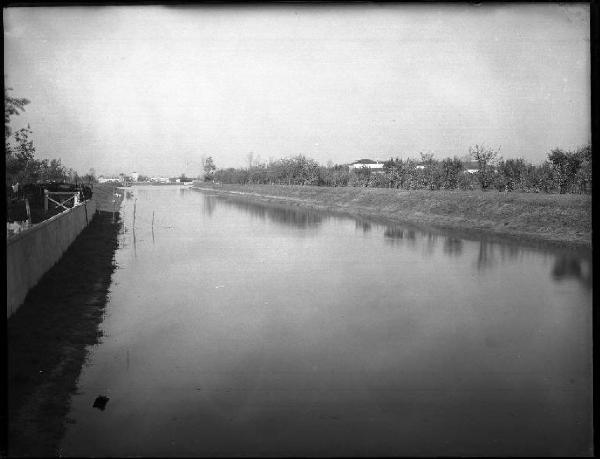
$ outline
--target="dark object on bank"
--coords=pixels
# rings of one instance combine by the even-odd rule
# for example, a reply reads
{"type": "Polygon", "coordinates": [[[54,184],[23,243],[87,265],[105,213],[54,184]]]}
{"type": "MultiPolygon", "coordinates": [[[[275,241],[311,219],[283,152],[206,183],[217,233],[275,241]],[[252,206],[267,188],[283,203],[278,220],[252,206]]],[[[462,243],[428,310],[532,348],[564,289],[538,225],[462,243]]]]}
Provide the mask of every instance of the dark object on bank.
{"type": "Polygon", "coordinates": [[[95,408],[97,408],[103,411],[105,408],[109,400],[109,398],[105,396],[98,396],[95,400],[93,406],[95,408]]]}

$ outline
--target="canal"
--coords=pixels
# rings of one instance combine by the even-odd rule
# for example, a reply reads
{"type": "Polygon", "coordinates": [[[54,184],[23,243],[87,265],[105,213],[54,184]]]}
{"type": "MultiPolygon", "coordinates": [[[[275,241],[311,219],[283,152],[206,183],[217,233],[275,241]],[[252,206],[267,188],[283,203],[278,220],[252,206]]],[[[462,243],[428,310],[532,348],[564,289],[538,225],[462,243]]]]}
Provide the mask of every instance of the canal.
{"type": "Polygon", "coordinates": [[[592,259],[584,253],[526,247],[487,240],[467,240],[453,234],[378,223],[301,208],[215,196],[185,187],[140,186],[129,189],[120,211],[124,222],[99,344],[92,349],[72,400],[60,453],[64,456],[226,456],[552,455],[589,455],[592,451],[592,259]],[[99,394],[109,398],[103,410],[92,405],[99,394]]]}

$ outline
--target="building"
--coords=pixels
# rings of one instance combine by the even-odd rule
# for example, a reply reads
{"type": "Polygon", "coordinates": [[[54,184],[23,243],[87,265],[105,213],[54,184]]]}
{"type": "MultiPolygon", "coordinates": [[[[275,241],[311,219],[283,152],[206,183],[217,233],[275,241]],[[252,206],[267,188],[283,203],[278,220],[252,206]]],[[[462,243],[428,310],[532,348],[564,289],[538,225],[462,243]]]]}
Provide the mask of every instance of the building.
{"type": "Polygon", "coordinates": [[[353,170],[367,168],[373,170],[383,170],[383,162],[375,160],[367,159],[362,159],[349,164],[348,166],[351,171],[353,170]]]}
{"type": "Polygon", "coordinates": [[[101,176],[98,177],[98,183],[105,183],[116,182],[120,182],[120,180],[119,178],[109,177],[105,177],[101,175],[101,176]]]}
{"type": "Polygon", "coordinates": [[[132,181],[137,182],[138,180],[139,174],[136,172],[131,172],[130,175],[132,179],[132,181]]]}
{"type": "Polygon", "coordinates": [[[165,177],[151,177],[150,180],[150,182],[157,183],[169,183],[169,178],[165,177]]]}
{"type": "Polygon", "coordinates": [[[464,172],[472,174],[478,172],[479,170],[479,166],[478,162],[474,161],[464,162],[464,172]]]}

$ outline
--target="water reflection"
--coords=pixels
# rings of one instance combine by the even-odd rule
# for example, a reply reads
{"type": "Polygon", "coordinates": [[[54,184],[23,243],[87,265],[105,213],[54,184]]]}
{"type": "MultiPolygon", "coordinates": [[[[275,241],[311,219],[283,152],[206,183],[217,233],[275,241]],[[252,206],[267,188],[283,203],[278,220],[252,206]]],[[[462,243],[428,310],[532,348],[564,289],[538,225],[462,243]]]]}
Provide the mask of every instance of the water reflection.
{"type": "Polygon", "coordinates": [[[320,212],[305,208],[295,208],[278,204],[266,204],[244,200],[238,200],[234,198],[222,199],[219,202],[231,207],[238,209],[245,213],[263,220],[268,220],[276,223],[299,228],[311,228],[318,227],[323,221],[323,216],[320,212]]]}
{"type": "Polygon", "coordinates": [[[451,256],[458,256],[462,254],[463,246],[463,240],[450,236],[445,238],[443,248],[445,253],[451,256]]]}
{"type": "Polygon", "coordinates": [[[476,263],[478,271],[480,271],[491,268],[495,264],[494,253],[494,244],[489,242],[485,239],[481,239],[479,243],[479,250],[478,257],[476,263]]]}
{"type": "Polygon", "coordinates": [[[593,284],[591,263],[580,259],[569,254],[564,254],[557,257],[552,270],[552,276],[554,280],[561,281],[572,278],[577,280],[588,289],[591,289],[593,284]]]}
{"type": "MultiPolygon", "coordinates": [[[[466,241],[454,235],[445,236],[429,231],[418,231],[398,225],[381,225],[362,218],[353,218],[355,230],[365,234],[382,231],[386,243],[398,247],[403,246],[414,248],[419,241],[423,256],[432,256],[439,242],[443,241],[442,249],[444,254],[450,257],[461,257],[465,252],[465,244],[476,245],[475,252],[471,247],[467,252],[476,254],[475,265],[478,271],[491,270],[500,263],[502,264],[522,258],[524,254],[533,250],[513,243],[494,241],[483,238],[478,241],[466,241]]],[[[301,228],[316,227],[322,223],[327,213],[301,208],[269,203],[261,203],[232,198],[223,199],[219,196],[204,194],[202,212],[211,217],[219,203],[239,209],[252,216],[282,224],[301,228]]],[[[558,256],[552,269],[552,278],[558,281],[571,278],[576,279],[588,288],[592,288],[592,279],[591,264],[580,257],[566,254],[558,256]]],[[[340,219],[349,218],[339,216],[340,219]]]]}
{"type": "Polygon", "coordinates": [[[365,220],[357,219],[355,222],[355,229],[358,230],[362,230],[363,235],[364,234],[370,232],[372,228],[372,224],[369,222],[365,220]]]}
{"type": "Polygon", "coordinates": [[[212,216],[217,204],[216,205],[217,198],[213,195],[203,195],[203,203],[202,210],[203,214],[208,216],[212,216]]]}
{"type": "Polygon", "coordinates": [[[502,260],[516,260],[519,256],[523,254],[523,250],[519,246],[515,244],[499,244],[499,249],[502,260]]]}
{"type": "Polygon", "coordinates": [[[589,443],[591,376],[591,293],[574,279],[591,286],[591,263],[576,256],[497,242],[463,239],[447,232],[418,230],[306,209],[214,196],[157,186],[146,200],[140,191],[135,232],[132,227],[134,201],[124,203],[124,226],[115,260],[119,267],[114,274],[102,341],[81,374],[78,390],[72,400],[69,426],[61,448],[67,456],[140,456],[193,457],[215,455],[326,455],[441,456],[579,454],[589,443]],[[89,400],[100,388],[112,398],[106,412],[94,411],[89,400]],[[153,246],[148,235],[155,233],[160,242],[153,246]]]}
{"type": "Polygon", "coordinates": [[[415,230],[403,228],[398,226],[386,226],[384,232],[385,241],[393,245],[402,244],[405,242],[407,242],[409,246],[414,247],[416,240],[416,234],[415,230]]]}
{"type": "Polygon", "coordinates": [[[132,228],[133,238],[134,256],[134,258],[137,258],[137,249],[136,238],[135,227],[132,228]]]}

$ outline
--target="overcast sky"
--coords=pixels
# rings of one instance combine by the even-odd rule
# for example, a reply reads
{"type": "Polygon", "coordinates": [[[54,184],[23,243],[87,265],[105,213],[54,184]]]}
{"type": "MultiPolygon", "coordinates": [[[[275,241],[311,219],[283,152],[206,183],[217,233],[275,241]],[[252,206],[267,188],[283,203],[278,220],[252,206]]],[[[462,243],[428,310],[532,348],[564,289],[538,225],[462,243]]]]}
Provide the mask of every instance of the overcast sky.
{"type": "Polygon", "coordinates": [[[589,6],[584,4],[450,6],[434,5],[409,5],[246,7],[84,7],[10,8],[4,11],[5,82],[15,96],[31,99],[25,113],[15,119],[14,126],[30,123],[40,159],[60,157],[65,165],[85,173],[93,166],[97,173],[137,172],[154,175],[199,174],[201,157],[212,155],[217,167],[244,166],[249,151],[265,160],[303,153],[321,162],[346,163],[361,158],[417,157],[420,151],[434,153],[437,158],[467,154],[469,146],[478,143],[500,148],[504,158],[521,156],[537,164],[552,147],[572,148],[590,141],[590,83],[589,6]]]}

